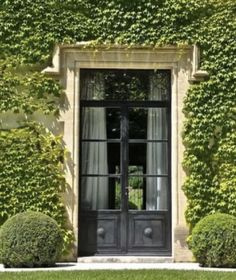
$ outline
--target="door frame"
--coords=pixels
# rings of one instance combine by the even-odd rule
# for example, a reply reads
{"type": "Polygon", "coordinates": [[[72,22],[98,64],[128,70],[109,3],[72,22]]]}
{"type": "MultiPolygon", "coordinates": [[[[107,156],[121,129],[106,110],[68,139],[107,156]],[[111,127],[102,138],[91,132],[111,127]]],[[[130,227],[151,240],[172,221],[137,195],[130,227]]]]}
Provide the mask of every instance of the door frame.
{"type": "MultiPolygon", "coordinates": [[[[121,127],[120,144],[121,153],[120,157],[121,177],[121,204],[120,215],[118,225],[123,229],[117,234],[119,235],[121,248],[115,253],[109,250],[101,251],[97,255],[110,255],[108,254],[117,255],[140,255],[171,256],[172,252],[172,205],[171,200],[172,196],[171,167],[171,126],[172,128],[171,119],[171,71],[168,69],[157,69],[169,74],[167,89],[169,98],[168,100],[158,101],[149,100],[141,101],[107,101],[103,100],[95,101],[80,101],[80,128],[82,127],[82,108],[90,107],[95,108],[119,108],[121,113],[121,118],[120,123],[121,127]],[[134,211],[129,209],[128,205],[129,199],[127,191],[125,186],[128,185],[128,173],[129,157],[128,159],[129,151],[129,137],[126,135],[122,135],[123,131],[129,130],[129,108],[166,108],[167,112],[168,155],[168,195],[167,208],[166,212],[161,210],[149,211],[151,210],[138,210],[134,211]],[[147,221],[151,217],[157,217],[162,215],[163,222],[168,232],[164,232],[165,237],[166,249],[161,249],[158,251],[157,247],[153,246],[153,250],[147,248],[147,251],[135,251],[135,246],[131,249],[130,245],[132,238],[129,234],[129,228],[132,227],[131,220],[135,220],[135,216],[147,217],[147,221]],[[122,140],[123,136],[125,139],[122,140]],[[165,216],[166,222],[164,219],[165,216]]],[[[79,208],[79,220],[81,216],[81,221],[88,216],[90,220],[93,220],[100,215],[104,216],[109,215],[113,216],[119,211],[100,210],[87,212],[79,208]]],[[[82,136],[81,138],[82,129],[80,129],[80,147],[82,146],[82,136]]],[[[104,70],[130,70],[128,69],[119,69],[107,68],[104,70]]],[[[82,230],[80,227],[79,231],[79,235],[82,236],[82,230]]],[[[81,187],[78,194],[81,198],[80,191],[81,193],[81,187]]],[[[81,182],[82,175],[80,175],[79,177],[81,182]]],[[[144,70],[142,69],[131,69],[134,70],[144,70]]],[[[91,245],[92,250],[96,249],[91,245]]],[[[144,69],[149,71],[154,69],[144,69]]],[[[80,162],[81,160],[81,152],[80,154],[80,162]]],[[[81,68],[80,71],[84,69],[81,68]]],[[[90,70],[95,70],[91,68],[90,70]]],[[[82,204],[80,200],[80,205],[82,204]]],[[[144,177],[148,178],[149,176],[144,177]]]]}

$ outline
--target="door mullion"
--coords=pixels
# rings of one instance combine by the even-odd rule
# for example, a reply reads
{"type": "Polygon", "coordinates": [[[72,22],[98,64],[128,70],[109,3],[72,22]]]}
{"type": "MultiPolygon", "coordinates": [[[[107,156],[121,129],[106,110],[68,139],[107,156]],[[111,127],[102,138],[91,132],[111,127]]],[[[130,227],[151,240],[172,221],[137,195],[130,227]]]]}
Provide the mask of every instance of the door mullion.
{"type": "Polygon", "coordinates": [[[128,220],[127,216],[128,210],[128,188],[127,190],[128,182],[128,133],[129,129],[128,116],[128,109],[126,106],[122,106],[121,109],[121,188],[122,192],[121,197],[121,222],[122,226],[121,231],[121,247],[123,252],[126,253],[127,251],[127,241],[128,243],[127,236],[128,220]]]}

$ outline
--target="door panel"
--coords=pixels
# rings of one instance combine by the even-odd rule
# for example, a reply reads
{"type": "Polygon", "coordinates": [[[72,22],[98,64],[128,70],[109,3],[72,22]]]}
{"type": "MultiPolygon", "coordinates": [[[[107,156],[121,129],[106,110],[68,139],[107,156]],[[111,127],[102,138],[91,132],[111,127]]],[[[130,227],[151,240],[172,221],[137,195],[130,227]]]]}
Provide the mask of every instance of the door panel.
{"type": "Polygon", "coordinates": [[[108,216],[108,213],[100,213],[98,217],[97,238],[97,244],[100,250],[105,249],[117,248],[116,249],[120,248],[120,231],[120,215],[119,213],[115,214],[110,212],[108,216]]]}
{"type": "Polygon", "coordinates": [[[120,211],[83,211],[80,217],[80,226],[84,230],[80,230],[80,241],[79,254],[82,256],[94,255],[106,253],[110,253],[115,254],[121,251],[120,230],[121,232],[121,216],[120,211]]]}
{"type": "Polygon", "coordinates": [[[151,211],[153,212],[143,211],[129,211],[129,229],[128,233],[129,237],[129,252],[144,254],[145,253],[149,254],[155,252],[156,255],[163,255],[164,252],[169,253],[170,247],[170,234],[168,220],[168,214],[164,212],[163,213],[157,212],[151,211]]]}

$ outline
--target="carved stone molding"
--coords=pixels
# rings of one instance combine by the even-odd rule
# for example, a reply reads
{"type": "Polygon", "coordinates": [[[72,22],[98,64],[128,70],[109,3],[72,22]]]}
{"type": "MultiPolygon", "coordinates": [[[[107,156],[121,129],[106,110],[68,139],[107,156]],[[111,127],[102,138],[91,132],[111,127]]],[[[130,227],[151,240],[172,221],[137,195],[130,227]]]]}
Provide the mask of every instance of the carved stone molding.
{"type": "Polygon", "coordinates": [[[196,82],[200,82],[208,78],[209,76],[208,72],[200,69],[200,50],[197,45],[189,46],[183,46],[179,47],[173,46],[160,47],[156,48],[146,47],[134,46],[131,48],[123,46],[114,45],[108,46],[104,45],[96,46],[97,47],[92,46],[90,42],[81,42],[73,45],[57,45],[54,49],[52,61],[52,66],[45,68],[42,72],[55,77],[60,76],[61,72],[61,54],[63,50],[69,50],[74,51],[80,49],[80,51],[93,48],[95,53],[99,50],[100,51],[109,51],[122,50],[127,52],[127,54],[132,50],[148,50],[159,53],[163,53],[164,52],[169,53],[175,50],[181,55],[181,50],[192,48],[192,69],[188,69],[192,72],[189,78],[189,82],[192,83],[196,82]]]}

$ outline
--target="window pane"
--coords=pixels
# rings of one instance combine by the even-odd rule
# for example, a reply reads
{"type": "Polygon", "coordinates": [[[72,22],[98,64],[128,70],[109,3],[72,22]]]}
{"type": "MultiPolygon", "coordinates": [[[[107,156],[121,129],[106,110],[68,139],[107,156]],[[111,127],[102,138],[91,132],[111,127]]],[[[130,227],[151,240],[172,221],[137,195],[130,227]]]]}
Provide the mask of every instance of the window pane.
{"type": "Polygon", "coordinates": [[[167,109],[165,108],[150,108],[148,109],[147,124],[147,139],[150,140],[160,140],[167,139],[168,137],[168,131],[167,109]]]}
{"type": "Polygon", "coordinates": [[[112,178],[110,179],[111,183],[110,189],[113,193],[110,196],[110,209],[121,209],[121,185],[120,178],[112,178]]]}
{"type": "Polygon", "coordinates": [[[120,174],[120,143],[108,143],[108,166],[109,174],[120,174]]]}
{"type": "Polygon", "coordinates": [[[168,208],[168,178],[153,177],[149,177],[147,178],[146,179],[146,210],[167,210],[168,208]]]}
{"type": "Polygon", "coordinates": [[[108,70],[101,69],[99,70],[85,70],[81,70],[81,79],[80,90],[81,100],[114,100],[127,101],[164,100],[169,100],[169,91],[170,71],[160,70],[108,70]]]}
{"type": "Polygon", "coordinates": [[[82,128],[82,139],[86,139],[105,140],[107,139],[106,118],[106,108],[98,107],[99,108],[93,107],[84,107],[82,110],[82,128]]]}
{"type": "Polygon", "coordinates": [[[91,142],[82,142],[82,158],[81,162],[82,168],[82,175],[99,175],[116,174],[120,173],[120,143],[95,142],[91,142]],[[106,162],[108,158],[108,163],[106,162]]]}
{"type": "Polygon", "coordinates": [[[150,75],[150,87],[149,96],[148,100],[158,100],[160,101],[169,99],[169,90],[170,76],[170,72],[166,71],[157,71],[150,75]]]}
{"type": "Polygon", "coordinates": [[[152,175],[167,175],[168,173],[168,144],[166,143],[149,143],[151,142],[147,143],[147,174],[152,175]]]}
{"type": "Polygon", "coordinates": [[[140,166],[142,166],[143,170],[146,170],[146,163],[147,147],[146,149],[147,144],[145,143],[129,143],[129,165],[131,166],[135,165],[140,166]]]}
{"type": "Polygon", "coordinates": [[[120,109],[116,108],[93,107],[84,107],[82,110],[82,139],[98,140],[115,139],[120,139],[120,122],[121,118],[120,109]]]}
{"type": "Polygon", "coordinates": [[[107,138],[110,139],[120,139],[120,124],[121,118],[120,109],[114,108],[106,108],[106,118],[107,134],[107,138]]]}
{"type": "Polygon", "coordinates": [[[147,121],[148,111],[147,109],[139,108],[131,108],[129,111],[129,138],[132,139],[147,139],[147,121]]]}
{"type": "Polygon", "coordinates": [[[144,178],[142,177],[137,177],[133,176],[128,178],[128,196],[129,200],[128,201],[128,205],[129,209],[133,209],[140,210],[144,209],[143,197],[144,193],[144,178]]]}
{"type": "Polygon", "coordinates": [[[105,99],[105,84],[104,75],[101,71],[87,70],[82,70],[80,74],[80,82],[81,80],[80,87],[80,94],[81,100],[101,100],[105,99]]]}
{"type": "Polygon", "coordinates": [[[105,80],[105,100],[121,100],[138,101],[136,100],[142,101],[147,100],[148,96],[149,88],[149,71],[137,70],[115,70],[109,71],[104,72],[105,80]]]}
{"type": "Polygon", "coordinates": [[[129,111],[129,139],[138,139],[159,140],[166,140],[168,137],[168,129],[167,108],[131,108],[129,111]]]}
{"type": "Polygon", "coordinates": [[[92,174],[97,174],[101,175],[108,174],[107,155],[107,143],[105,142],[83,142],[81,147],[82,151],[82,161],[81,159],[82,168],[81,170],[83,175],[92,174]]]}
{"type": "Polygon", "coordinates": [[[121,209],[121,192],[120,177],[115,178],[101,177],[95,177],[83,176],[81,179],[81,186],[82,184],[81,193],[81,208],[84,210],[89,210],[110,209],[121,209]]]}
{"type": "Polygon", "coordinates": [[[144,170],[143,166],[139,165],[129,165],[128,169],[128,173],[130,176],[134,176],[136,175],[140,176],[144,174],[144,170]]]}
{"type": "Polygon", "coordinates": [[[144,173],[143,166],[133,165],[135,166],[129,166],[128,169],[129,178],[128,179],[128,205],[129,209],[133,209],[140,210],[144,209],[144,202],[143,198],[144,192],[144,179],[145,178],[141,177],[144,173]]]}

